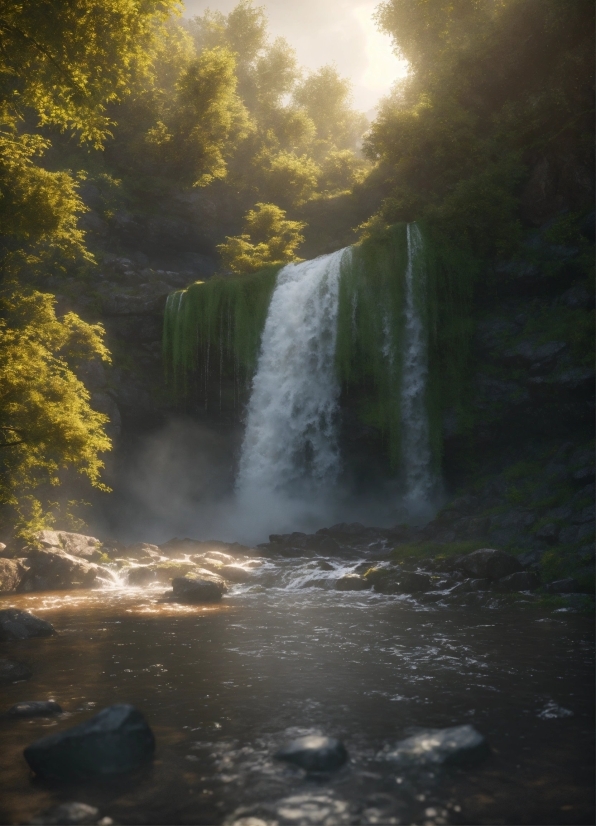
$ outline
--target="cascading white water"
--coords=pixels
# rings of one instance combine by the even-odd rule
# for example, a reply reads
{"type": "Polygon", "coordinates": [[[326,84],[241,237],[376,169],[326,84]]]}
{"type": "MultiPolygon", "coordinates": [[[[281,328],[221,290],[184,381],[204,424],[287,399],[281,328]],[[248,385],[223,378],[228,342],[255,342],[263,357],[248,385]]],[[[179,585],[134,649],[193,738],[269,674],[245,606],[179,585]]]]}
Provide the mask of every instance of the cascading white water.
{"type": "Polygon", "coordinates": [[[303,263],[287,265],[279,272],[262,337],[261,350],[253,383],[237,479],[237,490],[240,495],[300,489],[301,482],[307,479],[310,489],[335,482],[340,466],[336,427],[339,387],[334,365],[341,261],[349,248],[303,263]]]}
{"type": "Polygon", "coordinates": [[[425,272],[423,258],[423,239],[419,228],[414,222],[407,226],[408,257],[405,278],[405,320],[403,340],[403,361],[401,395],[402,437],[402,457],[405,486],[405,501],[414,508],[423,507],[431,498],[436,481],[432,469],[432,459],[429,434],[429,423],[426,405],[426,393],[428,373],[428,356],[427,337],[419,306],[425,294],[425,272]]]}

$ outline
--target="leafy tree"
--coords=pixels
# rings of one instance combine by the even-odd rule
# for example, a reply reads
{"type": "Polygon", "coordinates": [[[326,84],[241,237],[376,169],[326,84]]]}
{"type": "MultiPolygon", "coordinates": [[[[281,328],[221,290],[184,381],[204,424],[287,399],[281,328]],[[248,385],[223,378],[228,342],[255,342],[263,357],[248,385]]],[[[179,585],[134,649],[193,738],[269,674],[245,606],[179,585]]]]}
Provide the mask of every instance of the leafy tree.
{"type": "Polygon", "coordinates": [[[281,265],[295,260],[295,250],[304,240],[301,232],[305,225],[302,222],[287,220],[285,211],[273,204],[257,203],[254,210],[250,210],[245,216],[242,235],[233,237],[227,237],[225,242],[218,247],[224,267],[235,273],[247,273],[256,271],[268,265],[281,265]]]}
{"type": "Polygon", "coordinates": [[[0,200],[2,235],[0,239],[0,355],[4,378],[0,392],[0,497],[2,522],[16,522],[19,531],[49,523],[47,487],[57,486],[65,469],[74,469],[86,476],[91,485],[102,488],[100,455],[111,447],[103,427],[108,419],[91,408],[89,394],[75,374],[82,361],[92,358],[108,359],[100,326],[87,324],[71,312],[59,320],[54,313],[53,297],[34,289],[31,282],[44,276],[49,266],[63,266],[68,259],[92,259],[84,245],[84,234],[77,228],[77,218],[84,208],[77,191],[77,180],[71,173],[50,171],[40,163],[51,142],[34,127],[72,132],[83,142],[100,147],[109,135],[112,124],[107,108],[125,95],[133,75],[150,72],[151,43],[173,8],[175,0],[78,0],[0,1],[0,200]]]}
{"type": "MultiPolygon", "coordinates": [[[[541,159],[559,175],[564,168],[575,167],[574,178],[591,180],[593,135],[593,4],[583,0],[499,0],[385,0],[378,9],[380,27],[393,36],[396,52],[410,62],[410,73],[385,101],[364,145],[367,156],[380,164],[381,173],[390,183],[393,191],[381,213],[388,222],[428,217],[463,242],[468,241],[480,256],[492,256],[515,247],[521,228],[519,200],[530,171],[541,159]]],[[[579,208],[591,201],[590,189],[579,184],[568,205],[579,208]]]]}

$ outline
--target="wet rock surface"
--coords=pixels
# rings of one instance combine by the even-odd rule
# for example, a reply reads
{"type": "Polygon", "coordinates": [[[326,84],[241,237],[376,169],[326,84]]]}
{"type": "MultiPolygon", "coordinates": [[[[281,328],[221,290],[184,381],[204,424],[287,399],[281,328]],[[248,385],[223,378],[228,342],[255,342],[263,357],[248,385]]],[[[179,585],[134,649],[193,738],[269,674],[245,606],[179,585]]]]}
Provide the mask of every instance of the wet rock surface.
{"type": "Polygon", "coordinates": [[[4,685],[29,679],[32,675],[31,669],[23,663],[16,661],[2,658],[0,661],[0,685],[4,685]]]}
{"type": "Polygon", "coordinates": [[[40,550],[34,549],[27,558],[27,569],[21,579],[17,590],[24,592],[47,590],[59,590],[93,587],[106,576],[100,567],[57,548],[45,548],[40,550]]]}
{"type": "Polygon", "coordinates": [[[348,760],[348,753],[342,742],[334,738],[314,735],[309,735],[294,740],[276,753],[275,757],[279,760],[287,762],[297,766],[310,773],[327,772],[337,770],[348,760]]]}
{"type": "Polygon", "coordinates": [[[49,716],[62,713],[62,709],[58,703],[51,701],[22,701],[12,706],[6,713],[7,717],[20,718],[27,718],[43,716],[49,716]]]}
{"type": "Polygon", "coordinates": [[[84,803],[76,802],[66,802],[50,808],[34,816],[28,823],[32,826],[110,826],[113,822],[112,819],[107,817],[102,818],[99,810],[95,807],[84,803]]]}
{"type": "Polygon", "coordinates": [[[9,608],[0,610],[0,641],[24,640],[34,637],[43,637],[55,634],[55,629],[50,623],[26,611],[13,608],[9,608]]]}
{"type": "Polygon", "coordinates": [[[464,725],[442,729],[430,729],[398,742],[394,748],[388,750],[385,754],[385,758],[407,768],[441,765],[470,765],[487,757],[491,750],[484,736],[470,725],[464,725]]]}
{"type": "Polygon", "coordinates": [[[104,709],[89,720],[74,727],[43,738],[29,745],[24,751],[24,756],[32,771],[40,777],[61,780],[77,780],[102,777],[130,772],[152,759],[155,748],[155,739],[142,713],[130,705],[118,704],[104,709]]]}
{"type": "Polygon", "coordinates": [[[208,603],[220,601],[227,590],[224,580],[220,577],[214,575],[210,576],[203,575],[201,576],[177,577],[172,580],[172,591],[171,600],[175,602],[179,602],[187,604],[208,603]]]}

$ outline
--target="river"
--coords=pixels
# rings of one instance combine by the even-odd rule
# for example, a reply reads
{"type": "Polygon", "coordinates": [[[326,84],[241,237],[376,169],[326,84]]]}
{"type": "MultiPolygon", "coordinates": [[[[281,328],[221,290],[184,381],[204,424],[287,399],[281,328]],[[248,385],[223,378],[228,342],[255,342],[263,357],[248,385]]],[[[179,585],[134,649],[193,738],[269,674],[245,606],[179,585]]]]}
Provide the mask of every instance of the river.
{"type": "Polygon", "coordinates": [[[0,721],[1,822],[25,823],[38,811],[65,800],[77,800],[97,806],[103,814],[122,824],[323,824],[495,823],[570,824],[593,823],[593,631],[591,619],[564,611],[546,611],[523,605],[481,610],[419,604],[414,598],[304,587],[310,561],[266,562],[254,584],[236,586],[217,606],[184,606],[160,602],[164,589],[132,588],[6,596],[0,607],[23,607],[51,621],[59,633],[53,638],[3,644],[4,655],[25,661],[35,674],[30,681],[10,685],[4,692],[4,706],[26,699],[55,699],[66,712],[61,717],[0,721]],[[154,764],[134,775],[104,784],[53,785],[32,779],[21,752],[28,743],[50,732],[83,721],[99,709],[115,702],[131,702],[143,711],[155,732],[158,746],[154,764]],[[471,768],[407,775],[385,758],[383,749],[422,727],[442,727],[471,723],[488,739],[493,752],[485,762],[471,768]],[[276,750],[295,735],[313,732],[340,737],[349,749],[350,763],[334,774],[314,780],[272,758],[276,750]]]}

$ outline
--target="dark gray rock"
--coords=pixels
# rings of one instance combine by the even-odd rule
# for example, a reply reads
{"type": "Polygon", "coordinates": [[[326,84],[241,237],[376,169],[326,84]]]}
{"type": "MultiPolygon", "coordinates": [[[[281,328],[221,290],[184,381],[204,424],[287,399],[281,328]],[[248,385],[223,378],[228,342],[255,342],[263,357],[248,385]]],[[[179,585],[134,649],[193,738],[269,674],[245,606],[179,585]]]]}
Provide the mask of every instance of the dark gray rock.
{"type": "Polygon", "coordinates": [[[33,637],[48,636],[55,634],[55,629],[50,623],[28,612],[13,608],[0,610],[0,641],[21,640],[33,637]]]}
{"type": "Polygon", "coordinates": [[[342,742],[334,738],[314,735],[309,735],[296,739],[277,752],[275,757],[280,760],[291,763],[309,772],[326,772],[338,769],[347,761],[348,754],[342,742]]]}
{"type": "Polygon", "coordinates": [[[336,590],[343,591],[359,591],[372,588],[370,584],[360,576],[356,574],[348,574],[337,580],[335,586],[336,590]]]}
{"type": "Polygon", "coordinates": [[[459,567],[463,570],[480,578],[487,578],[491,580],[496,580],[515,572],[523,570],[521,563],[513,556],[503,551],[494,549],[483,548],[475,551],[462,557],[459,563],[459,567]]]}
{"type": "Polygon", "coordinates": [[[560,526],[555,523],[549,522],[537,529],[534,534],[538,540],[539,539],[549,544],[556,544],[560,531],[560,526]]]}
{"type": "Polygon", "coordinates": [[[432,581],[430,576],[426,574],[415,572],[401,572],[398,578],[398,589],[397,593],[403,593],[408,594],[429,591],[432,587],[432,581]]]}
{"type": "Polygon", "coordinates": [[[0,591],[6,593],[15,592],[20,584],[23,576],[27,569],[25,559],[12,559],[0,558],[0,591]]]}
{"type": "Polygon", "coordinates": [[[494,588],[500,592],[531,591],[536,590],[540,584],[540,580],[537,574],[530,571],[520,571],[501,578],[495,584],[494,588]]]}
{"type": "Polygon", "coordinates": [[[0,685],[10,684],[11,683],[28,679],[32,676],[32,671],[24,664],[19,662],[6,659],[0,659],[0,685]]]}
{"type": "Polygon", "coordinates": [[[465,725],[442,729],[430,729],[424,732],[398,742],[394,748],[385,753],[386,759],[396,762],[405,767],[427,767],[439,765],[462,765],[475,763],[489,755],[490,749],[486,740],[476,729],[469,725],[465,725]]]}
{"type": "Polygon", "coordinates": [[[38,740],[24,750],[24,756],[33,772],[40,777],[63,780],[76,780],[121,774],[135,769],[152,759],[155,748],[154,736],[143,715],[131,705],[117,704],[106,708],[84,723],[38,740]]]}
{"type": "Polygon", "coordinates": [[[548,594],[575,593],[581,593],[582,589],[580,583],[572,577],[551,582],[545,585],[543,590],[548,594]]]}
{"type": "Polygon", "coordinates": [[[92,826],[101,822],[101,826],[109,826],[113,821],[109,818],[101,818],[99,810],[92,806],[78,802],[67,802],[50,808],[33,817],[28,823],[32,826],[92,826]]]}
{"type": "Polygon", "coordinates": [[[95,564],[74,556],[58,548],[46,548],[39,550],[32,550],[27,560],[28,570],[23,574],[18,588],[18,592],[28,592],[44,590],[65,590],[93,587],[101,576],[101,569],[95,564]]]}
{"type": "Polygon", "coordinates": [[[220,577],[214,575],[211,577],[204,576],[200,578],[190,577],[177,577],[172,580],[173,593],[172,594],[172,601],[189,604],[215,602],[220,600],[227,590],[224,580],[220,577]]]}
{"type": "Polygon", "coordinates": [[[42,716],[49,716],[62,713],[62,709],[59,704],[54,701],[23,701],[14,705],[8,710],[7,715],[11,717],[17,717],[26,718],[42,716]]]}
{"type": "Polygon", "coordinates": [[[467,579],[451,588],[449,593],[452,595],[456,595],[462,593],[485,591],[489,590],[490,586],[490,580],[487,578],[480,578],[476,579],[467,579]]]}

